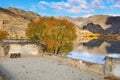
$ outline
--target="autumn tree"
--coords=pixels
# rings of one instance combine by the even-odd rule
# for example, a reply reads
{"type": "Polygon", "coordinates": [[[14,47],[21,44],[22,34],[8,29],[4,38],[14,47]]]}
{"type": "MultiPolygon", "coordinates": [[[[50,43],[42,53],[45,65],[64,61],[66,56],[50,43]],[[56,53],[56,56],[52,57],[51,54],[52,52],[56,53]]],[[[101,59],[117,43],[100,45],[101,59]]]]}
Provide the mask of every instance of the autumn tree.
{"type": "Polygon", "coordinates": [[[74,24],[70,22],[65,19],[57,19],[53,17],[41,17],[39,21],[37,22],[33,22],[28,25],[28,30],[27,28],[26,34],[29,39],[34,41],[38,40],[45,44],[48,52],[51,53],[56,54],[67,53],[72,50],[73,44],[73,42],[76,38],[75,26],[74,24]]]}
{"type": "Polygon", "coordinates": [[[0,40],[2,40],[6,38],[7,38],[8,33],[7,32],[7,31],[0,30],[0,40]]]}

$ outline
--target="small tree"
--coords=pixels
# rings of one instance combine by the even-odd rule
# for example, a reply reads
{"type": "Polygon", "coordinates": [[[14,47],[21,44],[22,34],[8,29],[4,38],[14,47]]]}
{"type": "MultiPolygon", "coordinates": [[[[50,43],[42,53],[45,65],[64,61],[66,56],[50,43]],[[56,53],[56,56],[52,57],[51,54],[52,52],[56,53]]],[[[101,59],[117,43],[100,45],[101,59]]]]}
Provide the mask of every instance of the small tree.
{"type": "Polygon", "coordinates": [[[7,31],[0,30],[0,40],[2,40],[6,38],[7,38],[8,33],[7,32],[7,31]]]}
{"type": "Polygon", "coordinates": [[[29,39],[35,41],[35,40],[39,40],[45,44],[47,48],[47,51],[51,53],[57,54],[66,53],[72,50],[73,44],[73,42],[76,38],[75,25],[72,23],[64,19],[57,19],[52,17],[48,18],[47,17],[43,17],[37,22],[33,22],[28,25],[28,28],[26,34],[29,39]]]}

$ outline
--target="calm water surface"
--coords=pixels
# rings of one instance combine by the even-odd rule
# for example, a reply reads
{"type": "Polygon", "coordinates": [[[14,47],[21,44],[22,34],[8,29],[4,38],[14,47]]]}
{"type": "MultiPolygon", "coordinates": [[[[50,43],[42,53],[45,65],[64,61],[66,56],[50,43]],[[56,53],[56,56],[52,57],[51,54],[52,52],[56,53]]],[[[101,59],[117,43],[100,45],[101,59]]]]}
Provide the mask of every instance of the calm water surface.
{"type": "Polygon", "coordinates": [[[118,58],[120,58],[120,41],[106,41],[99,39],[95,39],[87,42],[82,43],[84,42],[80,42],[79,45],[78,45],[74,48],[72,52],[71,52],[66,56],[68,57],[76,59],[78,59],[94,63],[104,64],[104,57],[107,56],[118,58]]]}

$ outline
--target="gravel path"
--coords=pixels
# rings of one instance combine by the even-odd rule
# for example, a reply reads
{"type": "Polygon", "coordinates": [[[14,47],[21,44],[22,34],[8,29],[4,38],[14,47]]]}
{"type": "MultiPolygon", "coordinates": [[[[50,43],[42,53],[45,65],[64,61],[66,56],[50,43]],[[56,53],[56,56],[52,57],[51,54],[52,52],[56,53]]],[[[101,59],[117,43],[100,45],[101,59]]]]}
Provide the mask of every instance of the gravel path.
{"type": "Polygon", "coordinates": [[[40,57],[25,57],[27,58],[23,58],[9,59],[4,59],[0,60],[0,73],[1,71],[4,75],[5,80],[102,80],[102,77],[94,73],[86,72],[80,71],[64,64],[51,59],[40,57]]]}

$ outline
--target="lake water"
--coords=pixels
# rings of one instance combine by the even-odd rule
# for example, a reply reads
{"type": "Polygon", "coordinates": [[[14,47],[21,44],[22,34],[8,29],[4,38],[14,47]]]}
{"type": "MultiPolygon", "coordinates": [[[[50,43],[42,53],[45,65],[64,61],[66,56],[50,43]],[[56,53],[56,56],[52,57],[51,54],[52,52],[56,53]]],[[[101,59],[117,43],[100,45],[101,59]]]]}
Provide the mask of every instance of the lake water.
{"type": "Polygon", "coordinates": [[[116,58],[120,58],[120,41],[106,41],[99,39],[94,39],[87,42],[83,42],[85,43],[81,42],[78,44],[80,45],[78,45],[74,48],[72,52],[71,52],[66,56],[68,57],[76,59],[84,60],[85,61],[95,63],[104,64],[104,60],[105,56],[108,56],[116,58]]]}

